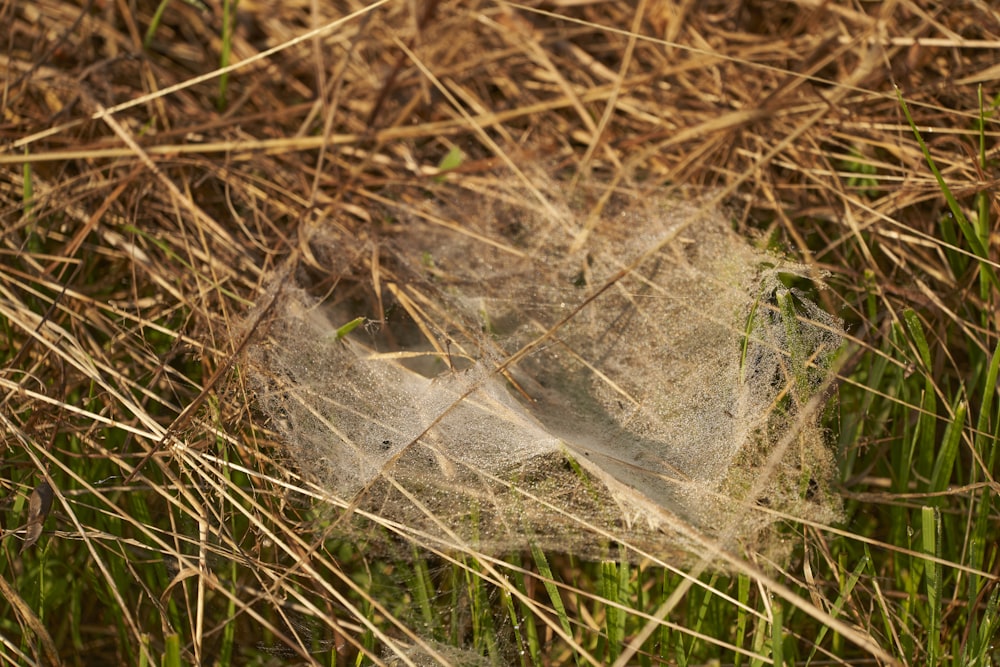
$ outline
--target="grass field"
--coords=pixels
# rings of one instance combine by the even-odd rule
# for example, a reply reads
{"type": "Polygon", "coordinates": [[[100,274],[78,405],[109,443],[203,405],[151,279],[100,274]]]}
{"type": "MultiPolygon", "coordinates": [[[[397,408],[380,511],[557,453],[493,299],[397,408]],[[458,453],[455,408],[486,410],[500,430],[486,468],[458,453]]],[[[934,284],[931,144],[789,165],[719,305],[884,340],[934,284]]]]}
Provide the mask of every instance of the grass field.
{"type": "MultiPolygon", "coordinates": [[[[3,50],[0,253],[0,663],[23,665],[356,665],[993,665],[1000,659],[995,644],[1000,615],[997,494],[1000,345],[997,178],[999,12],[991,3],[751,1],[528,2],[413,0],[260,3],[256,0],[7,1],[0,3],[3,50]],[[450,268],[464,256],[494,268],[503,252],[530,250],[555,266],[580,248],[549,248],[530,221],[547,220],[591,250],[614,210],[638,216],[653,201],[689,203],[699,214],[720,216],[757,251],[801,267],[788,283],[843,323],[843,343],[813,395],[798,394],[808,361],[789,342],[787,384],[771,410],[815,421],[837,467],[826,479],[802,477],[797,496],[828,492],[844,503],[837,521],[748,495],[744,516],[772,524],[760,535],[728,540],[690,528],[699,550],[642,548],[649,531],[620,522],[604,534],[604,558],[574,542],[526,541],[505,551],[447,539],[323,485],[283,434],[280,411],[264,409],[256,356],[293,286],[334,302],[346,316],[332,324],[331,345],[367,335],[394,352],[420,338],[452,372],[464,353],[459,324],[433,295],[453,295],[450,268]],[[465,244],[436,254],[413,248],[419,224],[465,244]],[[386,327],[405,313],[407,331],[386,327]]],[[[614,292],[642,298],[640,260],[601,280],[596,263],[580,263],[579,300],[523,346],[527,358],[614,292]]],[[[510,355],[492,373],[529,395],[512,375],[522,358],[510,355]]],[[[483,339],[499,336],[505,324],[479,305],[483,339]]],[[[810,318],[777,297],[772,309],[804,327],[810,318]]],[[[770,458],[760,478],[781,476],[770,458]]]]}

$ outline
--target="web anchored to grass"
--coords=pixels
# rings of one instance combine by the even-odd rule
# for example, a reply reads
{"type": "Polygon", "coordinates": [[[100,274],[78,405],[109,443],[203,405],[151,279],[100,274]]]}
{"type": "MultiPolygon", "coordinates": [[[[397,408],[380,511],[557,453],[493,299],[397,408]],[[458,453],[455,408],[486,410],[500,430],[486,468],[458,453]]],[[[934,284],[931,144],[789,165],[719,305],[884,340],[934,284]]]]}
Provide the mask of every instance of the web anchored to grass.
{"type": "Polygon", "coordinates": [[[298,285],[282,287],[267,336],[250,352],[262,409],[270,415],[302,472],[336,497],[436,546],[496,555],[534,547],[599,557],[615,542],[661,553],[698,551],[693,535],[708,535],[727,544],[753,539],[780,513],[830,521],[840,505],[827,490],[832,465],[807,400],[823,387],[827,365],[840,340],[840,324],[781,281],[802,271],[754,248],[731,231],[723,215],[688,204],[621,193],[599,216],[581,214],[570,206],[544,210],[499,193],[472,195],[443,185],[436,194],[444,205],[405,207],[406,224],[386,223],[364,251],[329,224],[315,227],[309,241],[316,271],[299,271],[298,285]],[[346,335],[337,328],[362,315],[370,324],[346,335]],[[353,262],[344,247],[367,259],[353,262]]]}

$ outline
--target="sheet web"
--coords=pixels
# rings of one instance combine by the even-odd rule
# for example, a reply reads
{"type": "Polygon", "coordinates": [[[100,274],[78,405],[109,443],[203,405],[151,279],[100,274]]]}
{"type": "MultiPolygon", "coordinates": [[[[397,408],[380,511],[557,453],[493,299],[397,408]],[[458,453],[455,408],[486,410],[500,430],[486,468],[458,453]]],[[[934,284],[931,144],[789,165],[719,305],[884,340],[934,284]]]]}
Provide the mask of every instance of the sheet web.
{"type": "Polygon", "coordinates": [[[308,241],[320,273],[305,272],[279,292],[270,325],[250,354],[260,401],[303,475],[355,508],[429,545],[494,555],[531,546],[602,558],[615,540],[662,555],[692,551],[691,531],[746,542],[768,525],[772,514],[752,511],[755,506],[830,521],[839,505],[828,489],[832,463],[807,400],[823,386],[828,362],[840,341],[840,324],[780,280],[804,271],[756,249],[733,232],[722,214],[675,201],[622,195],[597,218],[565,205],[554,212],[507,193],[476,194],[442,183],[436,203],[426,199],[384,225],[377,239],[347,233],[333,224],[316,226],[308,241]],[[367,325],[338,339],[337,328],[356,317],[367,317],[367,325]],[[326,299],[316,298],[314,286],[337,283],[326,299]],[[380,264],[374,272],[369,259],[377,242],[380,264]]]}

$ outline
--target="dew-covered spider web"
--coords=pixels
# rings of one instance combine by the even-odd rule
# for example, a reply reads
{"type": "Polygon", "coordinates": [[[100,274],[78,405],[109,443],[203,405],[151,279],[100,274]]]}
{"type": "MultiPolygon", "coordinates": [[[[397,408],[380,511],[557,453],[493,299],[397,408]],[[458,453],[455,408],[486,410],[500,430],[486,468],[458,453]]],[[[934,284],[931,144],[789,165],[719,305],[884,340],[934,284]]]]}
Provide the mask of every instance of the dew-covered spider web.
{"type": "Polygon", "coordinates": [[[800,286],[817,290],[817,277],[758,248],[734,232],[725,214],[690,203],[621,191],[599,208],[583,194],[570,205],[552,192],[497,191],[467,179],[461,187],[441,182],[430,195],[403,191],[381,198],[363,227],[322,219],[304,233],[301,267],[274,289],[275,301],[249,358],[259,402],[302,475],[345,504],[351,512],[438,548],[469,548],[495,555],[532,546],[598,557],[615,541],[662,554],[691,550],[691,533],[749,541],[782,514],[831,521],[839,507],[828,487],[833,464],[817,423],[817,407],[841,333],[840,323],[807,299],[800,286]],[[358,317],[365,325],[347,331],[358,317]]]}

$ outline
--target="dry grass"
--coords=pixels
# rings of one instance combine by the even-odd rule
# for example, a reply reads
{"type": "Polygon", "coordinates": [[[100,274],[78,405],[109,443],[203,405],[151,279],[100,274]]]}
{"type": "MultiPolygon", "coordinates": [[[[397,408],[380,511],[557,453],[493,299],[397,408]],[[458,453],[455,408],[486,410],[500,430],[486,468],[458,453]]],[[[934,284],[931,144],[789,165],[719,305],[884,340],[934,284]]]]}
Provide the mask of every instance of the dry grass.
{"type": "MultiPolygon", "coordinates": [[[[513,565],[440,554],[407,574],[445,605],[493,604],[535,625],[530,632],[501,627],[429,635],[404,621],[404,597],[385,592],[400,568],[337,540],[336,525],[312,503],[241,382],[240,357],[274,293],[268,286],[286,270],[316,275],[316,290],[369,288],[389,302],[394,273],[390,216],[414,216],[453,147],[466,157],[445,179],[482,192],[539,191],[539,173],[562,182],[595,212],[616,188],[645,186],[667,194],[697,192],[726,207],[741,230],[832,274],[825,307],[846,319],[853,345],[840,377],[847,417],[834,420],[851,520],[845,533],[798,523],[798,560],[759,578],[743,649],[765,662],[781,653],[763,627],[780,627],[763,591],[781,588],[822,621],[845,611],[819,651],[861,664],[928,660],[927,628],[937,629],[943,654],[958,660],[975,636],[998,577],[995,548],[979,559],[938,555],[905,574],[897,558],[928,546],[900,531],[927,505],[969,527],[964,535],[995,535],[995,415],[980,408],[996,387],[983,383],[997,339],[995,106],[1000,15],[989,3],[873,2],[540,2],[240,3],[229,41],[223,7],[170,2],[143,49],[156,3],[7,2],[0,5],[3,47],[0,291],[1,482],[4,490],[2,661],[14,664],[171,662],[172,642],[190,663],[378,662],[420,643],[427,662],[458,663],[447,638],[466,648],[493,633],[509,646],[474,645],[471,652],[529,662],[674,661],[736,655],[734,636],[716,635],[727,649],[688,636],[701,598],[690,591],[671,626],[670,574],[630,573],[647,617],[632,614],[625,644],[668,626],[680,641],[663,657],[639,641],[626,652],[597,655],[587,636],[604,627],[583,602],[609,597],[571,557],[551,557],[552,577],[590,590],[562,589],[569,609],[556,608],[537,556],[513,565]],[[953,480],[934,490],[919,473],[901,479],[892,452],[897,440],[922,444],[911,457],[933,469],[948,421],[969,411],[953,480]],[[896,96],[905,98],[938,169],[975,227],[984,255],[953,218],[896,96]],[[28,496],[43,481],[55,494],[40,543],[19,554],[28,496]],[[936,567],[947,581],[940,613],[915,608],[910,583],[936,567]],[[358,244],[351,264],[334,265],[308,242],[330,228],[358,244]],[[852,593],[850,556],[870,547],[875,560],[852,593]],[[909,395],[904,384],[915,371],[923,390],[909,395]],[[979,85],[987,108],[981,128],[979,85]]],[[[811,647],[817,624],[798,618],[787,627],[794,644],[811,647]]]]}

